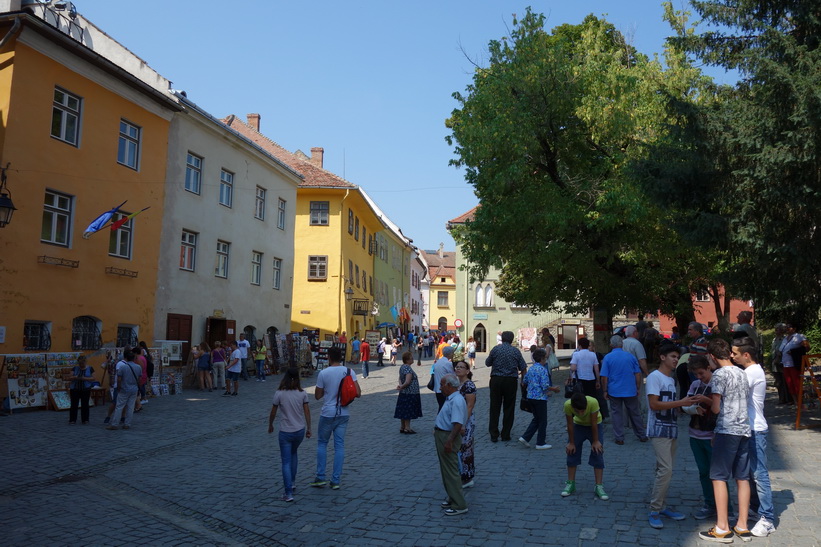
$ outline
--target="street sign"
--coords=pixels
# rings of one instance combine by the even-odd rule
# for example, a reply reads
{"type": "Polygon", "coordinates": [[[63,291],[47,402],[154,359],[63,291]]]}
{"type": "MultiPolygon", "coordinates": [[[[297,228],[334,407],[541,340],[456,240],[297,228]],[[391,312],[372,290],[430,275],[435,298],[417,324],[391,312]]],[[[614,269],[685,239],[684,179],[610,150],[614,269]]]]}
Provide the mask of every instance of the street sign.
{"type": "Polygon", "coordinates": [[[461,328],[463,325],[463,321],[460,319],[456,319],[454,323],[455,327],[457,328],[461,328]]]}

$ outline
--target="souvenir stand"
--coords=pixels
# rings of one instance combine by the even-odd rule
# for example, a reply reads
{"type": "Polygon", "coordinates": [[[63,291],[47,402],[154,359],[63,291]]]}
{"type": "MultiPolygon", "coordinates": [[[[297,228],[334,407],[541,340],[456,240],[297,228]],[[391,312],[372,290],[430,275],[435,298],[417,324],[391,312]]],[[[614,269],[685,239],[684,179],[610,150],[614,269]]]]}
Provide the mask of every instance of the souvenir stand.
{"type": "Polygon", "coordinates": [[[41,353],[31,354],[12,354],[0,356],[2,360],[0,371],[5,372],[6,378],[7,398],[8,408],[13,411],[18,409],[44,407],[48,404],[48,376],[46,362],[46,354],[41,353]]]}
{"type": "Polygon", "coordinates": [[[801,429],[821,427],[821,421],[818,417],[819,406],[821,403],[821,354],[803,355],[801,367],[801,390],[799,391],[795,429],[797,430],[801,429]],[[811,417],[811,423],[807,424],[801,424],[802,413],[805,406],[810,410],[815,410],[815,415],[811,417]]]}
{"type": "Polygon", "coordinates": [[[152,354],[155,364],[155,375],[152,379],[152,391],[157,395],[171,395],[182,394],[183,390],[183,383],[185,368],[182,359],[182,351],[183,341],[159,340],[154,342],[159,345],[158,359],[152,354]]]}

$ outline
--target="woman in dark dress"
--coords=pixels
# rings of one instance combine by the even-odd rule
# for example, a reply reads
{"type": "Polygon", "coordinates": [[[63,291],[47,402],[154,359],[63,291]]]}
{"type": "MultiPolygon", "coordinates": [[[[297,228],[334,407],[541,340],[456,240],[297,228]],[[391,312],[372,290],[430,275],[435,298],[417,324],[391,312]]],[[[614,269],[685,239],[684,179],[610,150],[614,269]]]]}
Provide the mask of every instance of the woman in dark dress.
{"type": "Polygon", "coordinates": [[[401,420],[400,433],[407,434],[415,434],[410,425],[411,420],[422,417],[421,397],[417,375],[412,368],[413,360],[413,356],[410,351],[406,351],[402,356],[403,363],[399,372],[399,385],[396,386],[399,393],[395,410],[394,418],[401,420]]]}

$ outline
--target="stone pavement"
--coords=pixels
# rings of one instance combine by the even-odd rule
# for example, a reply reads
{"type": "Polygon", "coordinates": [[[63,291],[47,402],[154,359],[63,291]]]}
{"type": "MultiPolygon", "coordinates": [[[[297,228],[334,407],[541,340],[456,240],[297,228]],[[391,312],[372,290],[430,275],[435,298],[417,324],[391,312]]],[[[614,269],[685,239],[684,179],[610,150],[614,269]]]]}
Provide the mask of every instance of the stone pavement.
{"type": "MultiPolygon", "coordinates": [[[[135,418],[131,431],[108,431],[103,428],[104,408],[92,408],[91,425],[67,426],[67,412],[37,411],[0,418],[4,441],[0,450],[5,469],[0,482],[0,527],[5,545],[432,545],[706,545],[696,535],[713,523],[693,520],[666,521],[664,530],[651,529],[645,520],[654,462],[651,446],[628,436],[625,446],[616,446],[607,427],[605,434],[605,486],[612,499],[607,503],[593,498],[593,471],[585,463],[578,469],[578,493],[566,499],[559,497],[565,478],[563,399],[557,397],[549,402],[548,440],[555,448],[544,451],[527,450],[515,441],[528,424],[531,415],[517,412],[512,442],[490,443],[487,427],[489,370],[478,357],[474,379],[479,387],[477,407],[476,486],[466,491],[470,513],[456,517],[443,517],[439,504],[444,498],[432,435],[436,406],[434,395],[423,387],[423,418],[412,422],[417,435],[399,435],[399,422],[393,418],[399,367],[372,367],[371,378],[362,381],[363,397],[353,403],[347,435],[345,466],[340,490],[307,488],[315,467],[315,439],[306,439],[300,449],[300,465],[295,503],[281,503],[282,486],[276,433],[267,434],[267,416],[279,376],[262,383],[241,381],[239,397],[224,398],[218,393],[187,391],[181,396],[154,398],[135,418]]],[[[768,399],[767,413],[771,420],[770,465],[779,530],[767,539],[753,538],[753,545],[820,545],[821,486],[818,443],[820,430],[793,431],[790,416],[768,399]]],[[[668,499],[671,506],[690,515],[701,505],[697,474],[682,418],[675,473],[668,499]]],[[[309,391],[315,431],[320,403],[314,400],[312,377],[302,384],[309,391]]],[[[423,385],[428,381],[429,361],[415,368],[423,385]]],[[[567,371],[558,371],[556,381],[565,379],[567,371]]],[[[328,472],[333,463],[331,442],[328,472]]]]}

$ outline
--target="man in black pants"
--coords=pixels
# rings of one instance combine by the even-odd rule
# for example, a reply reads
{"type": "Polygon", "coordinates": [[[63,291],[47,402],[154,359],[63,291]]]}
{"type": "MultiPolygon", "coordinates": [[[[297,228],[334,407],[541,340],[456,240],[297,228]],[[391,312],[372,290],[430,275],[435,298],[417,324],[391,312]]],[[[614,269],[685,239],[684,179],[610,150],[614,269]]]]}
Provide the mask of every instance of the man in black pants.
{"type": "Polygon", "coordinates": [[[486,366],[491,367],[490,390],[490,404],[489,431],[492,442],[497,442],[501,433],[498,428],[500,412],[504,408],[504,413],[501,437],[502,441],[510,441],[520,376],[524,377],[526,370],[526,364],[519,349],[512,346],[514,335],[512,331],[505,331],[501,333],[502,344],[495,346],[490,352],[486,360],[486,366]]]}

